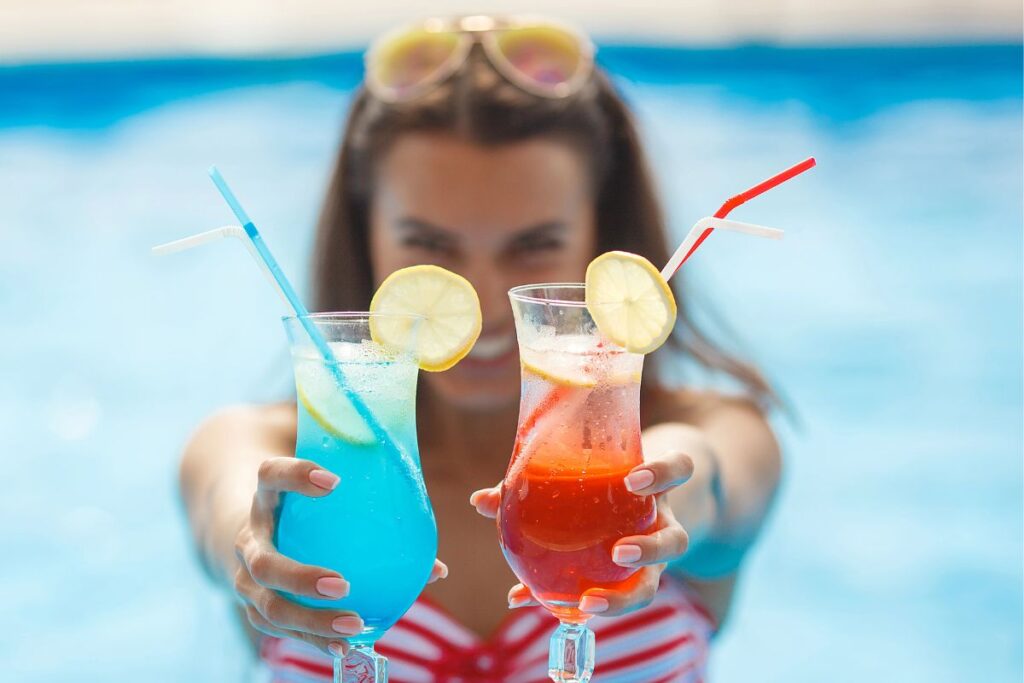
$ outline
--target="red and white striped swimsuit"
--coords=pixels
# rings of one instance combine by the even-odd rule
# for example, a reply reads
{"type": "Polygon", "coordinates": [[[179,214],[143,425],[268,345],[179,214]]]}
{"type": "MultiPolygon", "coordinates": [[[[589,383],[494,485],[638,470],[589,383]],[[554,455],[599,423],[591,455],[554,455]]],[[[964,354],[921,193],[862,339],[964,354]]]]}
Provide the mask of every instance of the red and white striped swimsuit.
{"type": "MultiPolygon", "coordinates": [[[[546,683],[548,640],[558,621],[540,606],[512,610],[490,640],[484,641],[431,601],[422,597],[377,643],[376,650],[389,659],[389,683],[546,683]]],[[[710,642],[714,629],[711,617],[690,591],[674,578],[664,577],[656,597],[650,606],[621,617],[589,621],[597,639],[596,665],[593,683],[694,683],[703,681],[710,642]]],[[[273,683],[312,683],[332,680],[332,660],[308,644],[290,639],[265,638],[260,657],[271,670],[273,683]]]]}

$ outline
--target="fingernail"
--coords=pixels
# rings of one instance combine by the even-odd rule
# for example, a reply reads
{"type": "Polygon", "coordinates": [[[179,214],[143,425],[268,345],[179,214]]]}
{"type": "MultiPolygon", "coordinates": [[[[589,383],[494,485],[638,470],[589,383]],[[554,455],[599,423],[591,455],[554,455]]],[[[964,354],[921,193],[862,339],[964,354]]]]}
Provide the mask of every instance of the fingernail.
{"type": "Polygon", "coordinates": [[[334,657],[343,658],[345,655],[345,649],[342,643],[333,642],[328,644],[328,649],[334,657]]]}
{"type": "Polygon", "coordinates": [[[335,618],[332,622],[332,629],[340,634],[349,636],[359,634],[363,627],[363,621],[357,616],[342,616],[335,618]]]}
{"type": "Polygon", "coordinates": [[[439,578],[444,579],[448,577],[449,573],[449,569],[447,565],[443,562],[439,562],[440,568],[439,578]]]}
{"type": "Polygon", "coordinates": [[[653,471],[646,469],[642,469],[631,473],[625,479],[625,486],[629,491],[634,492],[641,490],[650,486],[654,483],[655,477],[653,471]]]}
{"type": "Polygon", "coordinates": [[[580,611],[590,613],[599,613],[607,611],[609,608],[609,602],[603,598],[595,596],[584,596],[579,603],[579,607],[580,611]]]}
{"type": "Polygon", "coordinates": [[[513,596],[509,598],[508,603],[510,609],[514,609],[522,607],[526,605],[530,602],[530,598],[526,596],[513,596]]]}
{"type": "Polygon", "coordinates": [[[326,470],[320,469],[313,469],[308,476],[309,480],[315,485],[319,487],[330,491],[335,489],[340,480],[338,476],[326,470]]]}
{"type": "Polygon", "coordinates": [[[642,552],[641,548],[636,545],[621,545],[613,547],[612,557],[613,561],[618,564],[629,564],[637,562],[641,558],[642,552]]]}
{"type": "Polygon", "coordinates": [[[349,583],[340,577],[322,577],[316,581],[316,589],[320,594],[330,598],[342,598],[348,595],[350,588],[349,583]]]}

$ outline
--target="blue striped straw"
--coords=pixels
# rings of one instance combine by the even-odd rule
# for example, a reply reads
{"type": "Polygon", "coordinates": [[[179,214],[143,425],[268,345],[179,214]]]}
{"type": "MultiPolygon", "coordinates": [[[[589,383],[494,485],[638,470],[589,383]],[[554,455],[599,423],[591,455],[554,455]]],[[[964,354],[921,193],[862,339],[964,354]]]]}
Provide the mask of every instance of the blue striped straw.
{"type": "Polygon", "coordinates": [[[242,226],[246,234],[295,313],[299,321],[327,363],[340,388],[380,443],[398,449],[395,443],[358,394],[350,389],[349,384],[332,350],[320,331],[309,317],[309,313],[262,238],[260,234],[219,171],[214,165],[209,168],[209,175],[220,193],[242,226]]]}

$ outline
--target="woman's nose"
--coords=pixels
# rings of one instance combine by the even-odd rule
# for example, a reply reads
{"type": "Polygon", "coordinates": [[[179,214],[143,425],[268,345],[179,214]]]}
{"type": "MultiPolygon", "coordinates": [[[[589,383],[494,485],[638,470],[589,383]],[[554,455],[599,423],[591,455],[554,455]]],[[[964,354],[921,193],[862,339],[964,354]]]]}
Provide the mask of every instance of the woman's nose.
{"type": "Polygon", "coordinates": [[[501,275],[499,268],[493,264],[474,267],[470,273],[463,273],[476,289],[480,302],[485,329],[500,327],[499,321],[511,317],[511,310],[507,295],[508,287],[501,275]]]}

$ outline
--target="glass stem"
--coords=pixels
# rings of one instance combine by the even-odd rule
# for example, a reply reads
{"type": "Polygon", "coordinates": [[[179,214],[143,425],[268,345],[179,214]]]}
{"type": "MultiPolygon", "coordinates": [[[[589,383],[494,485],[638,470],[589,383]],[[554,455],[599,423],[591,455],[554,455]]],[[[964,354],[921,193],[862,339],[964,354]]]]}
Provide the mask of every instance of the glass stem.
{"type": "Polygon", "coordinates": [[[372,644],[353,645],[344,659],[336,658],[334,662],[334,683],[387,683],[387,659],[375,652],[372,644]]]}
{"type": "Polygon", "coordinates": [[[551,637],[549,655],[549,669],[548,674],[551,680],[561,683],[589,683],[594,670],[595,635],[586,625],[562,622],[551,637]]]}

